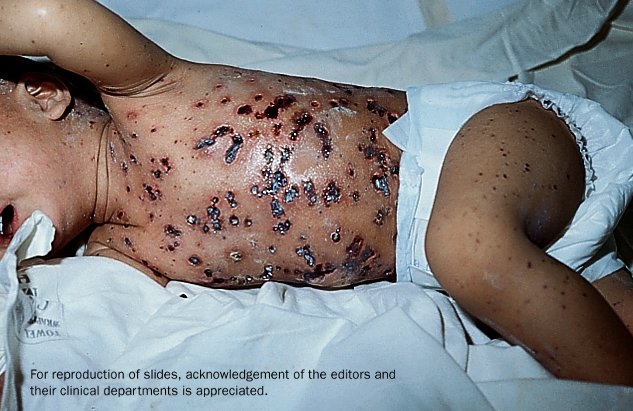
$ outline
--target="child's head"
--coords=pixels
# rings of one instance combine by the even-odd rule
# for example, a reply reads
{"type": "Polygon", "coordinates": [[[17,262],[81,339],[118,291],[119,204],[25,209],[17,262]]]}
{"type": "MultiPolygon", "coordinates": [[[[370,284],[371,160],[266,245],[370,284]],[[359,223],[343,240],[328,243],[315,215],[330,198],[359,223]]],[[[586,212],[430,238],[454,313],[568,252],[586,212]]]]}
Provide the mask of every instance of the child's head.
{"type": "Polygon", "coordinates": [[[79,110],[84,114],[86,109],[93,109],[105,111],[104,107],[99,94],[94,85],[84,78],[74,73],[62,69],[49,62],[41,61],[35,61],[27,58],[15,56],[0,56],[0,95],[10,93],[17,84],[26,76],[30,75],[38,77],[49,77],[57,80],[67,88],[70,94],[71,100],[64,114],[68,114],[72,109],[79,110]]]}
{"type": "Polygon", "coordinates": [[[0,255],[12,237],[19,224],[35,210],[41,210],[51,217],[58,231],[60,244],[70,239],[65,237],[76,235],[78,218],[75,209],[82,196],[92,196],[86,187],[95,187],[96,172],[89,169],[96,160],[99,138],[109,118],[94,86],[81,77],[69,73],[47,63],[41,63],[19,57],[0,56],[0,255]]]}

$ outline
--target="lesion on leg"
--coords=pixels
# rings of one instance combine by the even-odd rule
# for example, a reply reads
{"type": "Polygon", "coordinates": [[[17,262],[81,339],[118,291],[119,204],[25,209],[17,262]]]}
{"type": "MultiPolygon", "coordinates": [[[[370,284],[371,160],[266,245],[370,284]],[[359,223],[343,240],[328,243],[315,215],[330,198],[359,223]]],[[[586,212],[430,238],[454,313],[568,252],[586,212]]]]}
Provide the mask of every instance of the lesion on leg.
{"type": "Polygon", "coordinates": [[[633,336],[633,278],[631,273],[627,268],[623,268],[592,283],[598,291],[610,305],[633,336]]]}
{"type": "Polygon", "coordinates": [[[534,100],[493,106],[478,113],[463,126],[447,153],[428,227],[425,247],[431,269],[440,283],[466,311],[493,328],[509,341],[520,344],[548,369],[558,377],[607,383],[633,385],[633,338],[599,292],[577,273],[545,253],[544,249],[554,240],[573,218],[584,192],[584,166],[574,139],[565,123],[534,100]]]}

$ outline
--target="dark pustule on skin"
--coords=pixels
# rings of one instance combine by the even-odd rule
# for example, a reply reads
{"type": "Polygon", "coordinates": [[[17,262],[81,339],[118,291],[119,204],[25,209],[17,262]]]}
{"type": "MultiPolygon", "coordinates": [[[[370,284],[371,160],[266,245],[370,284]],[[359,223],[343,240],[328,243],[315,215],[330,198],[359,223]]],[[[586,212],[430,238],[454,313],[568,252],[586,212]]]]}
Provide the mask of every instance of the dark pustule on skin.
{"type": "Polygon", "coordinates": [[[230,164],[234,162],[237,156],[238,152],[244,143],[244,139],[239,135],[237,134],[232,137],[232,145],[227,150],[225,154],[225,163],[230,164]]]}
{"type": "Polygon", "coordinates": [[[374,262],[378,256],[375,250],[371,247],[365,244],[364,239],[358,236],[356,236],[346,249],[347,253],[347,257],[342,266],[351,274],[354,274],[363,277],[372,270],[374,262]]]}
{"type": "Polygon", "coordinates": [[[258,113],[255,117],[260,118],[276,119],[278,117],[280,110],[284,110],[293,104],[297,100],[293,96],[286,94],[285,95],[277,96],[271,104],[264,110],[263,115],[258,113]]]}
{"type": "Polygon", "coordinates": [[[229,191],[225,194],[225,198],[231,208],[236,208],[238,205],[235,194],[231,191],[229,191]]]}
{"type": "Polygon", "coordinates": [[[252,113],[253,111],[253,109],[251,105],[243,105],[238,108],[237,113],[239,115],[248,115],[252,113]]]}
{"type": "Polygon", "coordinates": [[[281,218],[285,213],[284,209],[282,205],[277,199],[273,198],[270,204],[272,215],[275,218],[281,218]]]}
{"type": "Polygon", "coordinates": [[[283,199],[285,203],[291,203],[297,199],[300,195],[300,191],[299,187],[295,184],[294,183],[291,187],[286,190],[285,190],[283,199]]]}
{"type": "Polygon", "coordinates": [[[222,224],[221,213],[220,209],[216,205],[219,201],[216,197],[212,201],[213,204],[207,208],[207,215],[211,224],[212,228],[216,231],[222,231],[222,224]]]}
{"type": "Polygon", "coordinates": [[[153,202],[157,201],[160,198],[161,194],[160,190],[157,189],[147,184],[143,184],[143,189],[145,196],[145,198],[153,202]]]}
{"type": "Polygon", "coordinates": [[[375,190],[382,192],[385,196],[389,196],[390,192],[388,180],[386,175],[380,175],[372,177],[372,184],[375,190]]]}
{"type": "Polygon", "coordinates": [[[341,192],[339,188],[334,181],[330,181],[326,187],[323,192],[323,200],[326,206],[330,206],[332,202],[333,203],[338,203],[341,198],[341,192]]]}
{"type": "Polygon", "coordinates": [[[308,203],[309,205],[313,205],[317,203],[318,198],[316,193],[314,184],[311,179],[303,182],[303,186],[304,192],[306,196],[308,199],[308,203]]]}
{"type": "Polygon", "coordinates": [[[308,266],[313,267],[315,264],[315,259],[311,252],[309,244],[296,249],[296,254],[301,257],[303,257],[305,261],[308,266]]]}
{"type": "Polygon", "coordinates": [[[283,222],[277,223],[277,224],[273,226],[273,231],[274,231],[282,235],[284,235],[289,231],[291,227],[291,223],[288,219],[283,222]]]}
{"type": "Polygon", "coordinates": [[[314,128],[316,135],[321,141],[322,144],[321,151],[323,158],[327,160],[330,156],[332,151],[332,141],[330,137],[330,133],[326,125],[320,122],[319,123],[315,123],[314,128]]]}
{"type": "Polygon", "coordinates": [[[179,237],[182,235],[182,231],[178,229],[172,225],[167,225],[164,230],[167,235],[171,237],[179,237]]]}
{"type": "Polygon", "coordinates": [[[307,125],[311,123],[313,117],[310,113],[303,111],[305,112],[300,112],[296,113],[292,119],[294,126],[289,136],[290,140],[296,141],[300,133],[304,130],[307,125]]]}
{"type": "Polygon", "coordinates": [[[303,272],[303,280],[307,283],[312,283],[318,280],[321,280],[329,274],[336,272],[336,267],[332,264],[328,262],[324,264],[317,264],[313,271],[309,271],[303,272]]]}
{"type": "Polygon", "coordinates": [[[369,111],[378,115],[382,118],[387,113],[387,109],[376,101],[372,99],[368,99],[367,102],[367,106],[366,106],[369,111]]]}

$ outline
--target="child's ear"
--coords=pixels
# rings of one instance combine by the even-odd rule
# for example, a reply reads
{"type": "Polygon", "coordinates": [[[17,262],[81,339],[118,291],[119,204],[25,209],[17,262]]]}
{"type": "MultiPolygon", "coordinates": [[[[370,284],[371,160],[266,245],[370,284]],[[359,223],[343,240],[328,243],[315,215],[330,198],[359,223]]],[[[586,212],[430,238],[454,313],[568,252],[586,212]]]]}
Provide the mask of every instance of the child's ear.
{"type": "Polygon", "coordinates": [[[72,103],[72,96],[66,85],[60,80],[53,76],[41,73],[27,73],[22,76],[18,84],[18,88],[21,96],[37,104],[45,116],[52,120],[58,120],[63,117],[69,107],[72,103]]]}

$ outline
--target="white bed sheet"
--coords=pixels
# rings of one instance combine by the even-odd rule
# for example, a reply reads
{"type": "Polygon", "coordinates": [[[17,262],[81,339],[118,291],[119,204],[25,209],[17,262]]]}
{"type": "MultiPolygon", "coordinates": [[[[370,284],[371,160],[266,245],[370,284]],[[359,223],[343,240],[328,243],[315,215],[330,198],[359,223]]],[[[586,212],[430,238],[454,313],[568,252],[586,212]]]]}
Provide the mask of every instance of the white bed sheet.
{"type": "MultiPolygon", "coordinates": [[[[52,234],[47,219],[37,214],[17,235],[12,245],[17,254],[7,253],[0,264],[1,297],[8,302],[3,314],[6,355],[0,358],[0,366],[7,366],[4,409],[142,409],[173,409],[206,407],[264,409],[499,409],[633,409],[633,389],[554,380],[522,350],[498,340],[489,340],[445,295],[410,284],[376,284],[345,291],[327,292],[270,284],[259,290],[232,292],[205,289],[175,282],[164,290],[130,268],[113,261],[79,257],[50,264],[37,264],[18,280],[15,266],[20,259],[45,252],[52,234]],[[265,385],[268,396],[223,398],[130,396],[105,398],[31,395],[30,386],[45,387],[49,380],[35,381],[29,371],[34,368],[42,370],[136,370],[164,369],[182,372],[194,369],[274,369],[294,371],[384,370],[397,372],[395,381],[348,381],[306,379],[254,382],[254,386],[265,385]],[[41,321],[29,322],[34,312],[41,321]]],[[[527,0],[499,12],[410,36],[420,17],[412,18],[398,34],[380,34],[380,43],[336,49],[331,38],[326,45],[313,46],[289,42],[261,43],[234,36],[243,31],[221,34],[203,27],[150,19],[132,19],[137,27],[175,54],[194,60],[246,66],[347,82],[404,88],[410,85],[464,79],[503,80],[516,75],[556,82],[555,77],[532,69],[553,60],[590,39],[604,23],[616,0],[527,0]]],[[[199,382],[142,380],[149,386],[243,385],[243,381],[199,382]]],[[[179,15],[186,3],[167,3],[154,9],[162,11],[160,18],[179,15]]],[[[130,10],[129,18],[149,16],[136,7],[149,2],[111,1],[130,10]]],[[[546,68],[566,79],[559,65],[546,68]]],[[[91,384],[81,380],[55,386],[91,384]]],[[[198,19],[202,22],[219,18],[216,14],[198,19]]],[[[206,1],[193,14],[208,10],[206,1]]],[[[130,380],[120,386],[133,386],[130,380]]]]}
{"type": "Polygon", "coordinates": [[[344,0],[297,1],[293,0],[243,0],[239,2],[220,0],[183,0],[176,2],[157,2],[153,0],[101,0],[100,2],[120,14],[133,19],[151,19],[179,23],[251,42],[265,42],[313,50],[325,50],[370,45],[401,40],[412,34],[420,32],[428,28],[487,14],[520,0],[480,0],[476,1],[450,0],[344,0]]]}

